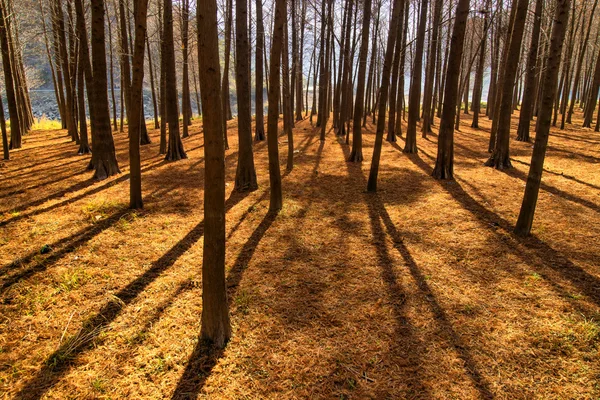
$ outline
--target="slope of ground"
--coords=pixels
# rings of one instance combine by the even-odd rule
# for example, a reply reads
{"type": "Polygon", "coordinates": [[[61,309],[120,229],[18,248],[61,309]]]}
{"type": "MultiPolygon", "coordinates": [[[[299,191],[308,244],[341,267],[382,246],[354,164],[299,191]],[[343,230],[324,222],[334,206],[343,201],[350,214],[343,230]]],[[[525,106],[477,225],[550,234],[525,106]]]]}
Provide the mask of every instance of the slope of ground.
{"type": "MultiPolygon", "coordinates": [[[[228,127],[231,149],[227,151],[227,278],[235,334],[224,352],[210,353],[198,343],[201,303],[203,140],[201,124],[195,123],[184,143],[190,159],[167,164],[158,153],[158,131],[150,131],[154,143],[142,148],[144,211],[128,211],[127,134],[114,134],[122,174],[100,183],[90,180],[86,157],[77,156],[64,131],[32,131],[0,170],[0,397],[25,399],[110,398],[209,398],[213,399],[298,398],[482,398],[531,399],[599,398],[600,389],[600,135],[577,127],[552,133],[532,238],[520,239],[511,233],[521,203],[532,144],[512,142],[513,171],[503,172],[484,167],[490,123],[484,118],[482,130],[471,130],[468,116],[461,131],[456,133],[456,182],[438,182],[430,177],[437,148],[435,135],[418,140],[419,154],[402,154],[403,141],[384,144],[378,194],[365,193],[373,141],[373,125],[367,124],[364,164],[345,163],[349,148],[330,131],[323,144],[307,119],[295,128],[295,167],[283,177],[284,207],[277,217],[268,214],[268,162],[265,142],[254,146],[260,190],[246,195],[232,193],[237,154],[236,121],[228,127]]],[[[287,141],[280,137],[280,155],[285,167],[287,141]]]]}

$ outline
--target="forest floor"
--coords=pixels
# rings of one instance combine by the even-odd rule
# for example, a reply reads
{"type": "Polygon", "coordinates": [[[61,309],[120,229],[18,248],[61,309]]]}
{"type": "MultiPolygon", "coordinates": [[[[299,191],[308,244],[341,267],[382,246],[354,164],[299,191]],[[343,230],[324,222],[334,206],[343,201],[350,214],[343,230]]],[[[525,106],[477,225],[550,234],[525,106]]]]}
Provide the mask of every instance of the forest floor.
{"type": "MultiPolygon", "coordinates": [[[[158,155],[158,131],[151,130],[152,144],[142,148],[144,211],[127,210],[129,196],[127,134],[114,134],[122,174],[97,183],[85,169],[88,157],[78,156],[65,131],[35,131],[25,137],[24,144],[0,170],[0,398],[34,399],[125,398],[298,399],[302,398],[445,399],[596,399],[600,397],[600,134],[580,128],[580,118],[565,131],[552,131],[532,237],[523,240],[512,234],[522,199],[533,144],[511,141],[514,169],[504,172],[484,167],[490,122],[482,116],[482,130],[470,129],[470,117],[464,117],[462,131],[455,134],[455,182],[440,182],[430,178],[437,147],[435,135],[418,139],[419,154],[402,154],[403,139],[396,144],[384,143],[377,195],[365,193],[374,136],[370,122],[365,137],[365,163],[346,163],[349,147],[330,130],[323,144],[307,119],[295,128],[295,168],[283,176],[284,207],[277,217],[267,213],[269,200],[267,150],[265,141],[254,145],[259,190],[246,195],[232,193],[237,155],[236,120],[228,126],[231,149],[227,151],[227,277],[234,336],[225,351],[209,353],[197,340],[200,329],[203,222],[203,135],[196,121],[184,143],[189,159],[170,163],[158,155]]],[[[282,169],[287,157],[287,138],[279,138],[282,169]]]]}

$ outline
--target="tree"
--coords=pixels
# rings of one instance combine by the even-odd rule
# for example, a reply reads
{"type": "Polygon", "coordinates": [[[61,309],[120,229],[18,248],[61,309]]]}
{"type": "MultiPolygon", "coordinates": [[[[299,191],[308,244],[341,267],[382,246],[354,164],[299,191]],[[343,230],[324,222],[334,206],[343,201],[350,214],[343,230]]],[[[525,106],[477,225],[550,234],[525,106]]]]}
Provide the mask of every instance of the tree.
{"type": "Polygon", "coordinates": [[[250,56],[250,49],[248,37],[248,5],[247,0],[236,0],[236,52],[237,58],[236,67],[236,84],[238,111],[238,136],[239,140],[238,161],[235,182],[235,190],[242,192],[256,190],[258,187],[254,163],[252,147],[251,117],[250,102],[250,81],[249,76],[250,68],[249,64],[250,56]]]}
{"type": "Polygon", "coordinates": [[[484,18],[482,39],[480,47],[480,51],[478,63],[476,68],[476,72],[473,93],[472,104],[473,118],[471,128],[479,128],[479,115],[481,111],[481,104],[483,85],[486,55],[488,29],[489,27],[489,14],[491,6],[491,0],[486,0],[486,9],[482,11],[484,14],[484,18]]]}
{"type": "Polygon", "coordinates": [[[7,28],[7,14],[4,2],[0,0],[0,49],[2,54],[2,58],[4,75],[5,87],[8,105],[11,128],[11,134],[9,148],[14,149],[21,148],[22,126],[19,116],[12,71],[11,54],[10,56],[7,28]]]}
{"type": "Polygon", "coordinates": [[[385,128],[385,112],[387,105],[387,100],[395,42],[400,23],[399,19],[400,9],[403,9],[405,0],[394,0],[393,5],[392,17],[390,21],[388,38],[384,61],[381,81],[381,85],[378,102],[379,111],[378,114],[376,135],[371,166],[367,187],[367,191],[374,192],[377,190],[377,181],[383,136],[385,128]]]}
{"type": "Polygon", "coordinates": [[[93,151],[89,168],[94,170],[94,178],[100,180],[105,179],[120,172],[116,158],[114,142],[111,130],[107,88],[107,71],[105,41],[105,6],[103,0],[91,0],[91,39],[92,61],[92,91],[93,95],[92,104],[94,121],[92,123],[92,139],[93,151]]]}
{"type": "Polygon", "coordinates": [[[539,113],[534,147],[522,205],[515,228],[515,233],[522,236],[528,235],[531,231],[541,181],[551,122],[554,98],[557,93],[557,84],[563,44],[569,17],[570,0],[557,0],[550,46],[546,68],[542,82],[542,101],[539,113]]]}
{"type": "Polygon", "coordinates": [[[79,43],[79,60],[80,76],[79,78],[81,87],[79,89],[81,93],[79,98],[80,106],[83,112],[80,123],[82,124],[80,135],[80,143],[79,154],[86,154],[91,152],[88,139],[87,130],[86,126],[84,130],[83,124],[85,124],[85,103],[82,98],[83,94],[82,92],[84,80],[88,103],[90,118],[90,128],[92,139],[94,138],[95,134],[97,117],[96,116],[93,90],[94,86],[92,69],[90,63],[89,50],[87,38],[87,32],[84,9],[82,0],[75,0],[76,22],[77,35],[79,43]]]}
{"type": "Polygon", "coordinates": [[[135,209],[139,209],[143,208],[141,177],[140,144],[141,125],[144,124],[142,105],[142,91],[144,72],[144,54],[147,24],[147,16],[148,0],[134,0],[135,36],[133,50],[132,73],[132,79],[130,95],[130,100],[132,120],[128,121],[130,130],[129,137],[130,177],[130,208],[135,209]]]}
{"type": "Polygon", "coordinates": [[[371,0],[365,0],[363,8],[363,20],[361,45],[359,55],[359,65],[357,81],[357,89],[356,96],[353,119],[353,128],[352,149],[348,161],[353,162],[363,162],[362,145],[362,130],[361,121],[363,114],[365,100],[364,99],[365,83],[369,42],[369,29],[370,25],[372,4],[371,0]]]}
{"type": "Polygon", "coordinates": [[[529,142],[530,138],[530,126],[533,115],[533,107],[535,92],[536,68],[536,64],[542,61],[538,59],[538,52],[543,6],[543,0],[536,0],[533,27],[526,70],[524,96],[519,119],[519,124],[517,132],[517,141],[529,142]]]}
{"type": "Polygon", "coordinates": [[[191,123],[191,105],[189,85],[189,8],[190,10],[189,0],[182,0],[181,5],[181,24],[180,22],[181,30],[181,41],[183,61],[182,70],[182,103],[183,125],[182,123],[183,131],[183,137],[185,138],[189,136],[189,132],[188,127],[191,123]]]}
{"type": "Polygon", "coordinates": [[[80,43],[78,53],[79,60],[77,70],[77,94],[79,117],[79,130],[80,146],[78,150],[79,155],[87,154],[91,153],[91,149],[89,145],[85,99],[85,91],[84,93],[85,82],[84,78],[85,74],[85,69],[84,65],[89,62],[89,58],[87,58],[87,52],[83,51],[84,46],[80,43]]]}
{"type": "Polygon", "coordinates": [[[470,0],[460,0],[457,6],[450,48],[448,63],[446,72],[447,78],[445,83],[444,96],[445,100],[442,113],[438,138],[438,149],[436,161],[434,169],[432,173],[433,178],[453,180],[453,148],[454,146],[453,137],[455,125],[455,118],[457,111],[457,104],[460,96],[459,89],[459,78],[464,45],[467,21],[469,13],[470,0]]]}
{"type": "Polygon", "coordinates": [[[264,96],[263,73],[263,65],[262,60],[264,48],[264,26],[262,8],[262,0],[256,0],[256,41],[255,78],[256,83],[255,100],[256,104],[255,113],[255,141],[261,141],[265,140],[264,121],[264,96]]]}
{"type": "Polygon", "coordinates": [[[9,151],[9,147],[7,133],[5,117],[4,112],[4,105],[3,107],[1,96],[0,97],[0,127],[2,135],[3,157],[4,160],[9,160],[10,158],[9,151]]]}
{"type": "Polygon", "coordinates": [[[165,159],[168,161],[175,161],[187,158],[180,135],[179,126],[179,118],[177,88],[173,34],[173,7],[172,0],[164,0],[163,5],[164,15],[163,13],[164,23],[164,42],[163,51],[165,74],[166,96],[165,95],[168,130],[168,142],[167,151],[165,159]]]}
{"type": "Polygon", "coordinates": [[[267,138],[269,165],[270,187],[270,203],[269,210],[272,212],[278,212],[282,207],[282,197],[281,176],[278,149],[278,130],[279,108],[280,84],[281,61],[284,33],[284,23],[287,13],[286,0],[276,0],[275,6],[274,27],[272,39],[271,54],[269,72],[268,114],[267,138]]]}
{"type": "Polygon", "coordinates": [[[509,30],[509,34],[506,47],[503,78],[500,80],[501,84],[499,96],[496,97],[499,101],[492,125],[492,133],[495,138],[495,144],[490,158],[486,161],[485,165],[501,170],[512,167],[509,154],[509,148],[511,119],[513,107],[513,91],[519,62],[515,62],[519,57],[524,30],[528,7],[528,0],[519,0],[514,3],[516,3],[515,16],[512,24],[513,28],[509,30]]]}
{"type": "Polygon", "coordinates": [[[427,134],[431,132],[432,110],[433,99],[434,79],[439,33],[439,28],[443,5],[443,0],[435,0],[433,22],[430,47],[428,55],[423,102],[423,112],[422,137],[426,138],[427,134]]]}
{"type": "Polygon", "coordinates": [[[420,115],[421,82],[424,44],[425,39],[427,16],[428,0],[422,0],[421,5],[420,18],[415,46],[415,51],[412,78],[409,96],[409,105],[406,141],[404,149],[405,153],[417,153],[416,138],[416,128],[420,115]]]}
{"type": "Polygon", "coordinates": [[[75,78],[71,75],[71,71],[65,35],[65,27],[63,11],[60,0],[54,0],[53,14],[53,18],[56,22],[55,24],[56,34],[58,38],[58,44],[62,70],[65,85],[66,93],[65,114],[67,131],[72,140],[78,142],[78,138],[74,113],[74,92],[72,84],[75,78]]]}
{"type": "Polygon", "coordinates": [[[202,274],[202,295],[201,338],[211,343],[218,348],[224,347],[231,337],[231,328],[227,297],[225,270],[225,165],[224,154],[225,150],[222,126],[223,121],[220,84],[218,43],[217,10],[215,0],[198,1],[197,11],[199,76],[201,90],[205,144],[204,236],[202,274]]]}

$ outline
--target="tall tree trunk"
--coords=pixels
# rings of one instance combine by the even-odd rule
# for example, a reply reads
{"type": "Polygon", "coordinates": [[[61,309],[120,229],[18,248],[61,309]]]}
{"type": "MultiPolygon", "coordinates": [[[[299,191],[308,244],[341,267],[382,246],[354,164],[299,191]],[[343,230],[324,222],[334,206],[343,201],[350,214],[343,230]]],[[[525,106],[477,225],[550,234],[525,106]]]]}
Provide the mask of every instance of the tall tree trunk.
{"type": "Polygon", "coordinates": [[[529,142],[530,138],[530,126],[533,115],[533,105],[535,93],[535,82],[536,64],[541,61],[538,56],[539,40],[541,29],[541,23],[543,8],[543,0],[536,0],[533,26],[528,60],[526,70],[524,96],[521,109],[517,134],[517,141],[529,142]]]}
{"type": "Polygon", "coordinates": [[[428,0],[422,0],[421,5],[420,18],[415,47],[415,56],[413,64],[413,70],[411,86],[409,96],[409,105],[407,130],[405,147],[403,151],[406,153],[417,153],[416,134],[417,123],[420,116],[421,82],[422,72],[423,54],[427,20],[428,0]]]}
{"type": "Polygon", "coordinates": [[[249,63],[250,55],[250,48],[248,36],[248,5],[247,0],[236,0],[236,47],[237,61],[235,66],[236,70],[236,82],[238,117],[238,132],[239,144],[237,168],[234,189],[240,192],[252,191],[258,188],[252,148],[252,136],[251,119],[249,63]]]}
{"type": "Polygon", "coordinates": [[[199,75],[202,100],[205,143],[204,237],[202,275],[202,296],[201,337],[218,348],[224,347],[231,337],[231,326],[228,307],[225,268],[225,162],[224,157],[225,149],[222,122],[223,124],[220,79],[216,0],[204,0],[197,3],[197,10],[199,75]]]}
{"type": "Polygon", "coordinates": [[[164,16],[164,37],[165,45],[163,49],[165,62],[166,106],[166,110],[168,126],[168,142],[167,151],[165,159],[168,161],[175,161],[187,158],[179,132],[179,118],[176,71],[175,66],[174,44],[173,37],[173,16],[172,9],[173,5],[171,0],[164,0],[163,4],[164,16]]]}
{"type": "Polygon", "coordinates": [[[500,101],[497,113],[498,117],[494,119],[492,126],[492,131],[494,131],[494,125],[497,125],[494,148],[492,153],[485,165],[499,169],[509,168],[512,166],[509,154],[509,148],[513,93],[518,64],[515,60],[519,57],[527,13],[528,5],[528,0],[518,0],[511,34],[507,38],[507,49],[504,76],[501,80],[502,86],[500,87],[501,95],[497,97],[500,101]]]}
{"type": "Polygon", "coordinates": [[[113,48],[111,19],[110,17],[107,19],[108,23],[108,33],[109,41],[108,39],[109,51],[109,58],[110,74],[111,96],[113,112],[113,131],[117,131],[118,128],[117,123],[117,115],[116,100],[114,86],[114,65],[113,48]]]}
{"type": "Polygon", "coordinates": [[[189,34],[189,0],[182,0],[181,7],[181,31],[182,53],[183,62],[182,81],[182,92],[183,136],[185,138],[189,136],[189,131],[188,127],[191,123],[189,80],[189,42],[188,38],[189,34]]]}
{"type": "Polygon", "coordinates": [[[393,5],[392,17],[390,20],[389,32],[384,61],[379,98],[379,114],[377,122],[377,128],[372,160],[370,172],[366,191],[373,192],[377,191],[377,181],[381,151],[383,140],[383,135],[385,128],[385,110],[386,110],[392,64],[393,60],[394,47],[397,37],[397,33],[400,23],[399,13],[404,6],[404,0],[394,0],[393,5]]]}
{"type": "Polygon", "coordinates": [[[65,109],[66,124],[69,135],[73,141],[78,141],[77,130],[73,113],[74,107],[73,84],[72,86],[73,78],[71,74],[65,34],[65,28],[63,11],[59,0],[54,0],[54,11],[53,15],[57,22],[60,58],[62,66],[63,75],[65,79],[66,98],[65,109]]]}
{"type": "Polygon", "coordinates": [[[542,83],[542,101],[539,114],[534,147],[523,200],[520,212],[515,228],[515,233],[522,236],[528,235],[531,231],[541,181],[551,122],[553,102],[557,91],[557,84],[562,48],[569,16],[569,6],[570,0],[557,0],[552,36],[548,57],[547,66],[542,83]]]}
{"type": "Polygon", "coordinates": [[[475,81],[474,83],[472,104],[473,118],[471,127],[479,129],[479,115],[481,112],[481,105],[484,75],[486,56],[487,40],[489,24],[489,14],[491,11],[491,0],[486,0],[486,7],[484,17],[483,31],[478,62],[476,69],[475,81]]]}
{"type": "Polygon", "coordinates": [[[16,97],[13,78],[7,31],[7,14],[3,0],[0,4],[0,46],[2,57],[4,76],[4,81],[8,105],[11,129],[11,134],[9,148],[15,149],[23,147],[21,141],[22,135],[21,121],[19,120],[18,106],[16,102],[16,97]]]}
{"type": "Polygon", "coordinates": [[[146,34],[146,42],[148,57],[148,64],[150,76],[151,90],[153,106],[154,118],[154,129],[158,129],[160,128],[158,116],[158,111],[157,98],[155,89],[154,68],[152,60],[150,44],[149,40],[146,34]]]}
{"type": "Polygon", "coordinates": [[[143,111],[143,96],[142,91],[143,87],[144,67],[144,54],[147,26],[147,16],[148,0],[134,0],[135,37],[133,47],[132,78],[130,103],[132,107],[131,112],[132,118],[129,122],[130,131],[129,140],[130,174],[130,208],[135,209],[139,209],[143,208],[141,177],[140,142],[141,125],[144,124],[143,111]]]}
{"type": "Polygon", "coordinates": [[[283,101],[283,116],[284,130],[288,139],[288,154],[286,170],[290,172],[293,168],[293,133],[292,129],[293,123],[293,97],[290,92],[290,82],[289,59],[289,43],[288,26],[287,19],[284,23],[284,33],[282,59],[282,83],[283,101]]]}
{"type": "Polygon", "coordinates": [[[256,0],[256,43],[255,66],[255,101],[256,105],[255,110],[255,141],[261,141],[265,140],[264,121],[264,86],[263,65],[262,60],[264,49],[264,26],[262,4],[262,0],[256,0]]]}
{"type": "Polygon", "coordinates": [[[78,50],[79,56],[79,63],[77,77],[77,93],[79,116],[79,128],[80,146],[78,152],[80,155],[92,153],[89,145],[85,100],[85,95],[84,88],[85,84],[84,80],[85,70],[85,63],[89,63],[89,58],[87,58],[87,52],[82,51],[83,46],[81,43],[78,50]]]}
{"type": "Polygon", "coordinates": [[[443,108],[438,139],[438,149],[436,161],[432,176],[437,179],[446,179],[450,180],[454,179],[453,174],[453,154],[454,143],[453,143],[455,115],[459,98],[459,73],[461,65],[467,21],[469,12],[470,0],[459,0],[456,10],[456,16],[454,24],[448,62],[447,75],[444,98],[446,99],[443,108]]]}
{"type": "Polygon", "coordinates": [[[363,18],[361,44],[359,55],[359,65],[357,81],[357,89],[354,112],[353,125],[352,149],[348,161],[353,162],[363,162],[362,143],[362,131],[361,120],[363,116],[365,82],[369,41],[369,29],[371,21],[371,11],[372,5],[371,0],[365,0],[363,7],[363,18]]]}
{"type": "Polygon", "coordinates": [[[585,110],[583,127],[591,127],[593,117],[598,99],[598,95],[600,88],[600,48],[597,55],[593,79],[587,101],[585,110]]]}
{"type": "Polygon", "coordinates": [[[111,130],[107,88],[107,73],[105,39],[105,8],[103,0],[91,0],[91,41],[93,78],[92,82],[93,88],[92,92],[94,97],[92,101],[96,121],[93,123],[92,136],[93,151],[90,166],[94,171],[94,178],[100,180],[105,179],[120,172],[115,153],[115,148],[111,130]]]}
{"type": "Polygon", "coordinates": [[[2,136],[3,156],[4,161],[10,159],[9,148],[8,137],[7,133],[5,116],[4,111],[4,107],[2,101],[1,95],[0,98],[0,127],[2,136]]]}
{"type": "Polygon", "coordinates": [[[423,112],[422,137],[426,138],[431,131],[432,108],[433,100],[434,80],[435,68],[437,56],[437,48],[439,32],[439,28],[443,5],[443,0],[435,0],[434,9],[430,48],[428,55],[423,101],[423,112]]]}
{"type": "Polygon", "coordinates": [[[593,17],[599,0],[595,0],[591,9],[590,18],[586,33],[581,46],[581,50],[577,61],[575,73],[574,83],[571,96],[570,103],[567,115],[566,122],[571,124],[572,119],[572,115],[574,111],[574,107],[577,97],[577,93],[580,86],[580,80],[582,68],[583,63],[586,52],[593,21],[595,21],[593,17]]]}
{"type": "Polygon", "coordinates": [[[270,201],[269,210],[272,212],[278,212],[282,207],[282,188],[278,149],[278,130],[279,108],[280,82],[281,59],[284,35],[284,24],[287,13],[286,0],[276,0],[275,4],[274,27],[272,38],[271,55],[270,59],[269,78],[270,82],[268,96],[268,118],[267,135],[270,183],[270,201]]]}

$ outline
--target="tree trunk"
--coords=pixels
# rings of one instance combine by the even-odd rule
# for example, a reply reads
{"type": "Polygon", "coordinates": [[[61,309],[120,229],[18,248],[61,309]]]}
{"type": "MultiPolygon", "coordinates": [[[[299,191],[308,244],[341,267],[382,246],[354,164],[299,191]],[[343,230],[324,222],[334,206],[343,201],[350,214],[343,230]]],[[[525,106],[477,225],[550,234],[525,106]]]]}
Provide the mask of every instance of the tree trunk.
{"type": "Polygon", "coordinates": [[[359,67],[357,81],[357,89],[354,112],[353,125],[352,149],[348,161],[353,162],[363,162],[362,143],[362,131],[361,120],[363,116],[365,82],[369,41],[369,29],[371,21],[371,0],[364,0],[362,32],[361,45],[359,55],[359,67]]]}
{"type": "Polygon", "coordinates": [[[420,108],[421,86],[423,55],[427,18],[428,0],[422,0],[421,5],[420,19],[418,29],[415,48],[415,55],[413,65],[412,79],[409,96],[409,105],[407,130],[405,146],[403,152],[408,153],[417,153],[416,134],[417,123],[420,116],[420,108]]]}
{"type": "Polygon", "coordinates": [[[543,8],[543,0],[536,0],[534,19],[529,55],[526,69],[524,97],[519,118],[519,124],[517,132],[517,141],[530,142],[530,126],[533,115],[533,105],[535,93],[535,82],[536,64],[542,60],[538,58],[539,39],[541,30],[541,23],[543,8]]]}
{"type": "Polygon", "coordinates": [[[400,23],[400,10],[403,9],[405,0],[394,0],[393,5],[392,17],[390,21],[389,33],[388,38],[384,61],[379,98],[379,114],[377,122],[377,127],[371,167],[366,191],[373,192],[377,191],[377,180],[383,139],[383,135],[385,128],[385,113],[390,80],[391,70],[393,59],[394,47],[397,37],[397,33],[400,23]]]}
{"type": "Polygon", "coordinates": [[[476,69],[475,81],[474,83],[472,104],[473,118],[471,127],[479,129],[479,115],[481,112],[481,102],[482,98],[483,82],[485,66],[487,38],[489,25],[489,14],[491,11],[491,0],[487,0],[484,18],[482,43],[480,49],[479,60],[476,69]]]}
{"type": "Polygon", "coordinates": [[[7,14],[5,8],[4,2],[0,2],[0,45],[2,56],[4,76],[4,81],[8,105],[9,114],[11,129],[11,134],[9,148],[14,149],[21,148],[22,146],[21,141],[22,133],[17,106],[14,84],[12,73],[11,57],[10,56],[6,22],[7,14]]]}
{"type": "Polygon", "coordinates": [[[459,101],[459,73],[461,65],[467,21],[469,13],[470,0],[459,0],[456,10],[456,14],[450,47],[444,98],[446,99],[443,107],[438,139],[438,149],[436,161],[432,176],[437,179],[444,179],[453,180],[453,143],[455,115],[457,112],[457,104],[459,101]]]}
{"type": "Polygon", "coordinates": [[[255,67],[255,101],[256,105],[255,110],[255,141],[261,141],[265,140],[264,121],[264,88],[263,65],[262,60],[264,49],[264,25],[262,7],[262,0],[256,0],[256,44],[255,67]]]}
{"type": "Polygon", "coordinates": [[[539,114],[534,147],[531,162],[530,169],[526,184],[525,192],[520,212],[515,228],[515,233],[522,236],[528,235],[531,231],[540,186],[552,115],[553,100],[556,95],[561,54],[569,15],[569,6],[570,0],[557,0],[551,41],[547,64],[542,83],[542,101],[539,114]]]}
{"type": "Polygon", "coordinates": [[[133,49],[132,74],[132,81],[130,95],[131,112],[132,118],[129,122],[130,131],[129,140],[130,174],[130,208],[135,209],[139,209],[143,208],[141,177],[140,142],[141,126],[144,122],[143,111],[143,96],[142,91],[143,87],[144,67],[144,53],[146,37],[148,0],[134,0],[135,37],[133,49]]]}
{"type": "Polygon", "coordinates": [[[204,202],[204,235],[202,277],[202,295],[201,338],[218,348],[225,347],[231,336],[231,327],[228,307],[225,268],[225,162],[224,157],[225,149],[223,131],[223,109],[221,99],[218,30],[216,0],[204,0],[197,3],[198,51],[199,74],[202,100],[205,143],[204,202]]]}
{"type": "Polygon", "coordinates": [[[178,103],[177,86],[173,34],[173,18],[172,9],[173,5],[171,0],[164,0],[163,4],[164,16],[164,37],[165,45],[163,49],[165,62],[166,106],[166,110],[168,126],[168,145],[165,160],[170,161],[175,161],[187,158],[179,132],[179,118],[178,103]]]}
{"type": "Polygon", "coordinates": [[[92,92],[94,97],[92,101],[96,121],[93,123],[92,136],[93,151],[90,166],[94,171],[94,178],[100,180],[105,179],[120,172],[116,158],[114,143],[111,130],[107,88],[107,73],[105,39],[105,25],[104,21],[105,9],[104,0],[92,0],[91,12],[91,41],[93,78],[92,82],[93,88],[92,92]]]}
{"type": "Polygon", "coordinates": [[[280,82],[281,59],[284,35],[284,23],[287,13],[286,0],[276,0],[275,6],[274,27],[272,38],[271,52],[269,74],[268,111],[268,120],[267,133],[270,185],[270,201],[269,210],[272,212],[278,212],[282,207],[282,188],[278,149],[278,130],[279,108],[280,82]]]}
{"type": "Polygon", "coordinates": [[[157,98],[155,89],[154,68],[152,61],[151,51],[149,39],[147,35],[146,37],[146,42],[148,57],[148,62],[150,77],[151,89],[153,105],[154,119],[154,129],[158,129],[160,128],[158,116],[158,111],[157,98]]]}
{"type": "Polygon", "coordinates": [[[443,0],[436,0],[434,7],[433,24],[431,36],[430,51],[429,49],[428,57],[423,100],[423,112],[422,137],[426,138],[431,131],[432,108],[433,100],[434,78],[437,55],[437,48],[439,32],[439,28],[443,5],[443,0]]]}
{"type": "Polygon", "coordinates": [[[249,64],[250,54],[250,46],[248,40],[248,5],[247,0],[236,0],[236,46],[237,62],[235,66],[236,70],[236,82],[238,117],[238,132],[239,144],[237,168],[234,189],[240,192],[253,191],[258,188],[252,148],[252,130],[251,125],[249,64]]]}
{"type": "Polygon", "coordinates": [[[495,145],[492,153],[485,165],[499,169],[504,169],[512,167],[509,154],[509,147],[513,93],[518,64],[517,60],[519,56],[527,13],[528,5],[528,0],[518,0],[511,34],[507,38],[507,45],[506,60],[503,79],[501,79],[500,96],[497,96],[500,102],[497,113],[497,118],[493,118],[492,131],[494,131],[494,125],[497,126],[495,137],[495,145]]]}

